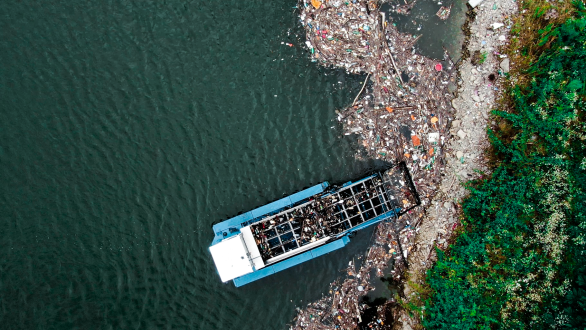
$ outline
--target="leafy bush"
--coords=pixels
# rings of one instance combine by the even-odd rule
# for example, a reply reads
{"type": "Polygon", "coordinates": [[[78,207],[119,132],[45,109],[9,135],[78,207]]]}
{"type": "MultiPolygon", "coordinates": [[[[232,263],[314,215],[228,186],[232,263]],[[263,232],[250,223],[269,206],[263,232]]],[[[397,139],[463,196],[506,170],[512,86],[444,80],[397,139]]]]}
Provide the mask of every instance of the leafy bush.
{"type": "Polygon", "coordinates": [[[534,328],[586,328],[586,123],[585,119],[586,93],[586,12],[581,2],[576,2],[576,16],[557,28],[550,27],[546,37],[550,45],[529,68],[530,83],[523,88],[516,86],[510,92],[515,105],[513,110],[492,112],[508,122],[514,133],[505,138],[495,131],[488,131],[494,149],[500,161],[490,178],[469,183],[470,196],[463,202],[463,224],[466,228],[446,254],[438,250],[438,261],[425,278],[433,291],[427,302],[423,323],[426,328],[490,329],[495,328],[517,329],[534,328]]]}

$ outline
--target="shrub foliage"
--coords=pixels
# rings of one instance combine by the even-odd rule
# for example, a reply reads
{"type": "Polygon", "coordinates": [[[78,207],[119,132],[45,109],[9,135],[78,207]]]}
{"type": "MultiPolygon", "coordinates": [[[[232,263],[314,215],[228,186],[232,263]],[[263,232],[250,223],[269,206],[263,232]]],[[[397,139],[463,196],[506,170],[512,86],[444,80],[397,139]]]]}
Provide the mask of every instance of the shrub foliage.
{"type": "Polygon", "coordinates": [[[499,161],[490,177],[469,184],[470,195],[463,203],[463,224],[465,229],[446,254],[439,251],[437,264],[428,271],[426,279],[433,292],[427,301],[423,323],[427,329],[452,328],[465,329],[586,328],[586,120],[586,12],[582,3],[575,2],[576,16],[557,27],[549,27],[544,42],[550,45],[529,68],[530,83],[523,87],[515,86],[509,91],[515,107],[506,111],[493,111],[493,114],[506,120],[515,134],[502,137],[497,131],[487,130],[499,161]]]}

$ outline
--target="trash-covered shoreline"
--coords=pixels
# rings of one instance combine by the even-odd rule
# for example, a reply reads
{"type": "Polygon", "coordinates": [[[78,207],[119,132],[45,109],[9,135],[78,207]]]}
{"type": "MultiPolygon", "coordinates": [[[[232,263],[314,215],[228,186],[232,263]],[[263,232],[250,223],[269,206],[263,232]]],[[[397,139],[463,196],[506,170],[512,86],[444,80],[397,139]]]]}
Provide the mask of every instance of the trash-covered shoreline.
{"type": "MultiPolygon", "coordinates": [[[[400,33],[379,9],[381,2],[327,0],[303,0],[299,3],[301,23],[305,29],[312,60],[322,65],[343,68],[349,73],[366,74],[364,86],[351,105],[337,113],[346,135],[357,134],[367,157],[393,162],[406,161],[422,205],[404,216],[397,222],[382,223],[377,227],[373,244],[358,264],[351,263],[347,269],[347,278],[331,284],[330,291],[321,299],[299,309],[290,329],[354,329],[359,328],[382,329],[400,326],[398,322],[407,318],[391,299],[378,307],[376,317],[363,320],[363,314],[369,307],[362,298],[373,288],[369,285],[371,274],[390,277],[403,296],[410,294],[405,284],[406,270],[416,273],[430,266],[435,253],[434,247],[444,248],[458,224],[458,201],[465,193],[459,184],[477,174],[466,172],[477,169],[486,170],[481,154],[486,142],[485,128],[488,120],[488,110],[494,100],[498,73],[489,75],[499,64],[492,56],[486,64],[466,62],[466,78],[460,75],[461,59],[456,65],[445,52],[443,61],[434,60],[417,54],[414,45],[419,37],[400,33]],[[486,74],[485,79],[466,82],[470,77],[469,71],[486,74]],[[407,261],[412,254],[417,256],[413,261],[416,267],[410,267],[407,261]],[[467,116],[473,111],[481,114],[480,120],[467,116]],[[463,152],[454,148],[472,148],[480,152],[463,152]],[[458,90],[466,94],[454,99],[458,90]],[[421,228],[426,234],[416,238],[421,228]],[[389,266],[390,274],[383,273],[389,266]]],[[[408,14],[415,2],[393,2],[395,11],[400,14],[408,14]]],[[[468,19],[464,27],[467,43],[471,39],[469,27],[479,9],[469,8],[468,19]]],[[[436,15],[444,21],[450,13],[451,7],[441,7],[436,15]]],[[[469,46],[465,45],[463,58],[467,59],[469,46]]],[[[503,21],[499,17],[487,16],[490,20],[503,21]]],[[[479,36],[477,32],[472,38],[480,43],[479,36]]],[[[502,41],[503,36],[489,36],[502,41]]],[[[497,53],[495,47],[487,50],[497,53]]],[[[483,0],[475,0],[475,6],[483,0]]],[[[496,11],[490,15],[501,14],[496,11]]]]}
{"type": "MultiPolygon", "coordinates": [[[[376,276],[383,276],[383,270],[391,266],[390,274],[393,281],[400,285],[417,230],[417,222],[421,219],[426,206],[437,190],[444,161],[444,143],[453,119],[451,102],[456,86],[456,72],[454,64],[447,54],[441,62],[416,54],[414,47],[418,37],[400,33],[379,9],[380,2],[330,0],[326,1],[302,0],[300,4],[300,19],[305,29],[307,40],[306,45],[310,50],[312,59],[322,65],[342,68],[351,73],[367,73],[363,88],[348,108],[338,112],[338,119],[342,124],[347,135],[357,133],[368,157],[394,162],[406,161],[423,205],[398,220],[380,224],[376,230],[373,244],[364,257],[360,266],[351,263],[347,270],[348,277],[344,281],[331,284],[330,292],[320,300],[298,310],[292,329],[356,329],[359,324],[374,329],[388,328],[392,321],[384,317],[386,305],[378,306],[378,316],[364,324],[361,315],[368,307],[361,299],[371,288],[369,284],[371,271],[375,270],[376,276]]],[[[404,5],[396,8],[400,11],[409,11],[404,5]]],[[[441,14],[450,15],[445,9],[441,14]]]]}

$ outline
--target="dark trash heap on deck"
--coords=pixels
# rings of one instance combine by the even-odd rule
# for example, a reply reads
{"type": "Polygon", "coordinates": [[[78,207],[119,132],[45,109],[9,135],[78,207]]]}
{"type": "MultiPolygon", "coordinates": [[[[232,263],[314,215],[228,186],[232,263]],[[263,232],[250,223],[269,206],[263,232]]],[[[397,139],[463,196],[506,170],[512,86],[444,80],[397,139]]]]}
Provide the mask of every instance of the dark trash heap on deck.
{"type": "Polygon", "coordinates": [[[406,179],[401,166],[400,170],[393,170],[387,171],[383,174],[377,173],[365,180],[337,189],[335,187],[298,206],[270,216],[251,226],[252,231],[264,261],[270,264],[272,259],[291,251],[298,249],[327,237],[335,238],[360,225],[376,218],[390,211],[396,210],[395,216],[399,215],[400,211],[418,204],[417,197],[411,189],[410,180],[406,179]]]}

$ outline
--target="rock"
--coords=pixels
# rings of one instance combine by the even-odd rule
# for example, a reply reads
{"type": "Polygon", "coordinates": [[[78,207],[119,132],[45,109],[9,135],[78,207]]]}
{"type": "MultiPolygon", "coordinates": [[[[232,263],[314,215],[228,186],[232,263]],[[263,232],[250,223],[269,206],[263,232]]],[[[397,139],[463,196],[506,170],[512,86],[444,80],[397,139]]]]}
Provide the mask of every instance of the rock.
{"type": "Polygon", "coordinates": [[[458,107],[457,108],[455,100],[457,99],[452,99],[451,103],[454,109],[457,109],[458,107]]]}
{"type": "Polygon", "coordinates": [[[488,113],[485,111],[483,111],[481,112],[484,119],[488,119],[488,113]]]}
{"type": "Polygon", "coordinates": [[[428,142],[432,143],[437,142],[439,141],[440,135],[439,133],[429,133],[428,136],[428,142]]]}
{"type": "Polygon", "coordinates": [[[504,26],[504,24],[502,23],[492,23],[492,25],[491,25],[493,30],[495,30],[499,28],[504,26]]]}
{"type": "Polygon", "coordinates": [[[476,102],[480,102],[480,97],[474,93],[473,95],[472,93],[472,99],[476,102]]]}
{"type": "Polygon", "coordinates": [[[464,131],[460,130],[458,130],[457,134],[460,139],[464,139],[466,137],[466,133],[464,131]]]}
{"type": "Polygon", "coordinates": [[[457,89],[457,87],[455,83],[451,82],[449,82],[447,88],[450,93],[455,93],[457,89]]]}
{"type": "Polygon", "coordinates": [[[462,179],[467,179],[468,176],[466,175],[468,175],[466,171],[463,170],[457,173],[459,174],[457,175],[461,176],[462,179]]]}
{"type": "Polygon", "coordinates": [[[464,155],[462,151],[457,151],[456,154],[456,156],[458,160],[461,159],[464,155]]]}
{"type": "Polygon", "coordinates": [[[510,62],[509,58],[505,58],[500,64],[500,68],[502,69],[504,73],[508,73],[510,68],[510,62]]]}
{"type": "Polygon", "coordinates": [[[472,8],[474,8],[480,4],[483,0],[470,0],[469,3],[472,8]]]}
{"type": "Polygon", "coordinates": [[[456,127],[455,128],[460,126],[461,124],[461,120],[456,120],[452,121],[452,127],[456,127]]]}
{"type": "Polygon", "coordinates": [[[554,9],[550,9],[546,14],[544,18],[546,20],[553,19],[559,17],[559,16],[558,12],[554,9]]]}
{"type": "Polygon", "coordinates": [[[472,65],[480,65],[480,62],[482,58],[480,50],[476,50],[472,55],[471,60],[472,65]]]}

